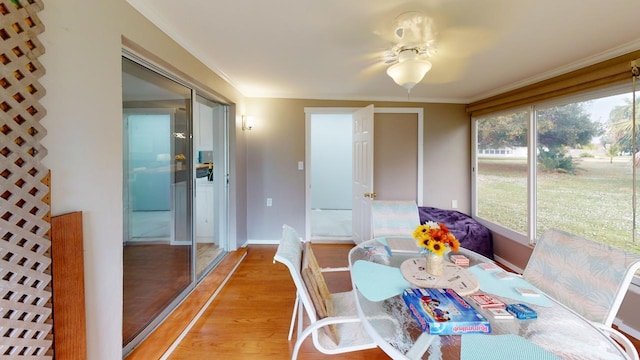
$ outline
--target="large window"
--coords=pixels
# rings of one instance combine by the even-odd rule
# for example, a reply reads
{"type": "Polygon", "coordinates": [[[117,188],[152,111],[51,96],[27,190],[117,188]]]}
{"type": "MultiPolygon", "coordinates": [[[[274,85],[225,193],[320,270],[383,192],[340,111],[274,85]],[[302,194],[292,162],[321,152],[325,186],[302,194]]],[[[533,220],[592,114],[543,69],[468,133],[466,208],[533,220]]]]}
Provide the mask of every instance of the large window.
{"type": "Polygon", "coordinates": [[[557,228],[624,249],[640,253],[640,240],[634,240],[634,210],[632,204],[634,189],[632,145],[632,93],[618,90],[591,94],[580,98],[566,99],[561,102],[535,104],[521,111],[475,118],[476,140],[475,157],[476,161],[475,184],[475,216],[490,224],[496,232],[514,231],[532,242],[549,228],[557,228]]]}
{"type": "Polygon", "coordinates": [[[525,111],[519,111],[483,118],[477,122],[477,161],[476,168],[478,176],[476,177],[477,195],[477,215],[485,219],[523,234],[527,233],[527,203],[528,156],[527,141],[529,112],[525,111]]]}

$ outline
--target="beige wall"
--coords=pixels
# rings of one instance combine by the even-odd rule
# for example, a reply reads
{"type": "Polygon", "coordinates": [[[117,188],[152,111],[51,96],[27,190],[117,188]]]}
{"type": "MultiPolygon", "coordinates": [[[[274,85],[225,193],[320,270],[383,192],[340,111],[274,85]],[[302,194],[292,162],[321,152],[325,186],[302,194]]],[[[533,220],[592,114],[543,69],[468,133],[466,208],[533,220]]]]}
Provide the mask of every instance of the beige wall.
{"type": "MultiPolygon", "coordinates": [[[[122,123],[121,54],[124,36],[129,46],[189,80],[194,81],[214,94],[233,103],[231,120],[235,120],[235,109],[244,107],[241,96],[230,86],[146,20],[123,0],[101,1],[69,0],[46,1],[44,10],[38,14],[47,29],[39,38],[47,51],[40,59],[47,72],[40,81],[47,91],[41,102],[48,112],[42,122],[48,133],[42,141],[48,152],[42,163],[52,170],[51,203],[52,216],[73,211],[83,211],[83,225],[88,354],[89,359],[118,359],[122,357],[122,123]]],[[[244,183],[246,167],[244,160],[244,135],[240,132],[235,142],[236,129],[232,126],[231,132],[234,139],[231,156],[236,160],[232,164],[232,211],[239,216],[239,222],[231,221],[242,244],[246,238],[244,183]]]]}
{"type": "Polygon", "coordinates": [[[454,104],[426,105],[424,115],[425,120],[424,137],[425,148],[424,155],[424,189],[425,205],[449,209],[451,208],[451,200],[458,200],[458,211],[470,214],[471,208],[471,135],[469,116],[461,106],[454,104]]]}
{"type": "Polygon", "coordinates": [[[632,285],[632,290],[627,292],[616,320],[614,323],[621,327],[624,331],[631,332],[636,338],[640,338],[640,317],[638,314],[638,310],[640,307],[640,287],[632,285]]]}
{"type": "MultiPolygon", "coordinates": [[[[247,133],[247,238],[251,241],[272,241],[280,238],[282,224],[289,224],[304,234],[305,194],[305,172],[297,169],[297,162],[305,160],[305,107],[364,107],[372,102],[303,100],[289,99],[247,99],[247,111],[257,118],[255,128],[247,133]],[[269,197],[273,199],[273,207],[267,207],[265,200],[269,197]]],[[[452,199],[459,200],[459,211],[470,212],[470,122],[462,104],[430,104],[373,102],[376,107],[423,107],[425,121],[424,144],[425,191],[424,204],[430,206],[450,208],[452,199]]]]}
{"type": "Polygon", "coordinates": [[[417,200],[418,162],[418,114],[395,114],[379,113],[374,115],[374,189],[378,200],[417,200]]]}

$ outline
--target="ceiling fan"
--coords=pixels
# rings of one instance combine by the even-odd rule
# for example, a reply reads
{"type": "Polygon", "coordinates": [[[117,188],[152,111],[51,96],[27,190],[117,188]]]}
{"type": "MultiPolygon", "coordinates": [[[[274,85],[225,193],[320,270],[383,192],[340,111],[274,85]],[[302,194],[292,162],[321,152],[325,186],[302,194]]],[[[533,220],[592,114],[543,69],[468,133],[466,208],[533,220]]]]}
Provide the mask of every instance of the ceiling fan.
{"type": "Polygon", "coordinates": [[[428,59],[438,53],[437,50],[433,20],[420,12],[405,12],[395,19],[393,33],[395,44],[393,47],[384,53],[384,63],[389,66],[386,73],[399,85],[410,91],[417,83],[421,81],[432,66],[428,59]]]}
{"type": "Polygon", "coordinates": [[[378,72],[382,66],[386,68],[386,73],[399,85],[410,91],[418,83],[422,82],[426,75],[430,71],[427,81],[432,84],[447,83],[460,79],[469,68],[469,63],[474,55],[482,51],[493,43],[496,39],[496,34],[487,26],[481,23],[471,24],[455,10],[440,8],[430,12],[433,16],[417,11],[405,12],[398,16],[387,26],[379,28],[375,33],[387,42],[387,48],[371,54],[371,58],[376,58],[376,63],[369,66],[365,71],[378,72]]]}

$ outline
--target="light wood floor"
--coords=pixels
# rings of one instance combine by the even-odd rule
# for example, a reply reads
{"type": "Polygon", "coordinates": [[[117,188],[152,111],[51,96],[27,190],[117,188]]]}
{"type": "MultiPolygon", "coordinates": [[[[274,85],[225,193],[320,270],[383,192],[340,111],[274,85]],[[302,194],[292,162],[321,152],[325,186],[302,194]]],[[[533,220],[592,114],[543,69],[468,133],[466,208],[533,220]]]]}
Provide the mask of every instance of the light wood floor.
{"type": "MultiPolygon", "coordinates": [[[[294,343],[286,340],[295,296],[295,289],[289,273],[285,266],[279,263],[273,264],[273,257],[277,246],[264,245],[262,246],[250,246],[247,256],[236,272],[199,320],[168,359],[174,360],[183,359],[195,360],[200,359],[289,359],[294,343]]],[[[381,350],[376,349],[341,355],[327,356],[316,351],[309,338],[303,345],[299,359],[311,359],[328,358],[337,360],[344,359],[389,359],[381,350]]],[[[314,249],[321,266],[347,266],[347,255],[350,245],[316,245],[314,249]]],[[[339,274],[329,274],[327,278],[328,286],[332,292],[347,290],[351,288],[349,278],[334,276],[339,274]]]]}
{"type": "MultiPolygon", "coordinates": [[[[273,256],[276,250],[274,245],[251,246],[248,248],[247,256],[225,286],[168,358],[172,360],[227,359],[289,359],[294,344],[286,339],[293,305],[295,298],[295,289],[287,269],[280,263],[273,264],[273,256]]],[[[319,353],[313,346],[310,339],[306,339],[298,359],[389,359],[382,351],[377,349],[330,356],[319,353]]],[[[315,244],[314,250],[322,267],[331,267],[346,266],[350,245],[335,245],[315,244]]],[[[325,273],[328,285],[332,292],[351,290],[350,279],[342,273],[325,273]]],[[[636,347],[640,347],[640,343],[636,341],[636,347]]],[[[169,344],[156,344],[165,347],[169,344]]],[[[136,357],[148,359],[153,357],[136,357]]],[[[149,347],[155,344],[144,344],[149,347]]]]}

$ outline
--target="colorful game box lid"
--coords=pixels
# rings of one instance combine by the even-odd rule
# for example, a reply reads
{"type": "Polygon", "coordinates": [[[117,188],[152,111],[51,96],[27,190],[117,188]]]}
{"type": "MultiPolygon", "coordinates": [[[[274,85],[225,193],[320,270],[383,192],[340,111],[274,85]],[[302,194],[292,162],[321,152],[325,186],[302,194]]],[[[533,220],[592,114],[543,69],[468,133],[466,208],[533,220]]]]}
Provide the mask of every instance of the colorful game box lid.
{"type": "Polygon", "coordinates": [[[537,312],[524,304],[510,304],[506,306],[506,310],[514,315],[518,319],[533,319],[537,318],[537,312]]]}
{"type": "Polygon", "coordinates": [[[488,320],[452,289],[444,288],[411,288],[405,290],[402,296],[410,311],[420,326],[422,330],[430,334],[445,335],[458,335],[468,333],[491,333],[491,326],[488,320]]]}

